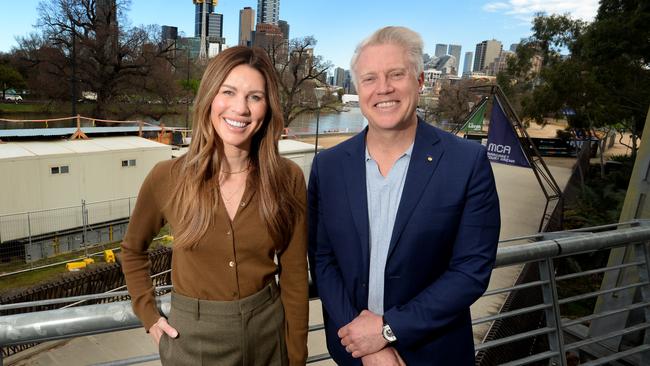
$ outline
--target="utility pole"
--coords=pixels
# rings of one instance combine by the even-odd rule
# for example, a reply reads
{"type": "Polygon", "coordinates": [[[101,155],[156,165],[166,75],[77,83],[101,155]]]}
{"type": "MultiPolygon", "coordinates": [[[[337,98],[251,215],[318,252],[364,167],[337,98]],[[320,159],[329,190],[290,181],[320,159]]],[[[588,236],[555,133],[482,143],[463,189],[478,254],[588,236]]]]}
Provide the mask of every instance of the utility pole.
{"type": "Polygon", "coordinates": [[[77,115],[77,93],[76,62],[76,28],[73,20],[71,20],[72,36],[72,49],[71,62],[72,70],[71,83],[71,87],[72,117],[77,115]]]}

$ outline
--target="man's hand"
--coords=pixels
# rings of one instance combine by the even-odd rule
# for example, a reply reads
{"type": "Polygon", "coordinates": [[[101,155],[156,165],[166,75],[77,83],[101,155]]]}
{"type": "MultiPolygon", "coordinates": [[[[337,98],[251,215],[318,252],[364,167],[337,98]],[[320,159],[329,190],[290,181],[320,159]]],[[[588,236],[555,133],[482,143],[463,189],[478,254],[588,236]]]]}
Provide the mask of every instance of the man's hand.
{"type": "Polygon", "coordinates": [[[156,323],[149,328],[149,333],[152,337],[157,346],[159,344],[162,334],[165,333],[172,338],[177,338],[178,334],[177,330],[167,323],[167,318],[161,317],[156,323]]]}
{"type": "Polygon", "coordinates": [[[369,354],[378,352],[388,344],[382,334],[383,321],[382,317],[367,310],[365,310],[351,322],[338,330],[338,335],[341,339],[341,343],[345,348],[348,353],[351,353],[352,357],[357,358],[362,357],[369,354]]]}
{"type": "Polygon", "coordinates": [[[377,352],[362,357],[362,364],[365,366],[382,366],[386,365],[391,366],[406,366],[406,365],[395,349],[391,347],[387,347],[377,352]]]}

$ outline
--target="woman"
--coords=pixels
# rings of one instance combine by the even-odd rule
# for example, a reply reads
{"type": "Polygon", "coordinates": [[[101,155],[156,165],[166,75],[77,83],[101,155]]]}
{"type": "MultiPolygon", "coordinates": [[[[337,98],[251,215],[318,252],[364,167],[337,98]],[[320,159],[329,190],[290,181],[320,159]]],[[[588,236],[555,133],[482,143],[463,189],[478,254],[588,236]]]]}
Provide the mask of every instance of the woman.
{"type": "Polygon", "coordinates": [[[210,61],[202,79],[194,105],[192,142],[187,153],[180,159],[158,163],[144,180],[122,247],[122,265],[135,312],[149,333],[159,345],[162,364],[277,365],[305,365],[307,353],[308,292],[306,254],[306,221],[303,213],[306,197],[304,177],[297,165],[279,156],[277,145],[283,126],[283,122],[274,68],[265,52],[258,48],[234,47],[226,50],[210,61]],[[174,234],[172,265],[172,279],[174,286],[169,320],[161,316],[157,308],[149,275],[148,246],[165,222],[169,222],[174,234]],[[279,274],[279,289],[274,278],[279,274]]]}

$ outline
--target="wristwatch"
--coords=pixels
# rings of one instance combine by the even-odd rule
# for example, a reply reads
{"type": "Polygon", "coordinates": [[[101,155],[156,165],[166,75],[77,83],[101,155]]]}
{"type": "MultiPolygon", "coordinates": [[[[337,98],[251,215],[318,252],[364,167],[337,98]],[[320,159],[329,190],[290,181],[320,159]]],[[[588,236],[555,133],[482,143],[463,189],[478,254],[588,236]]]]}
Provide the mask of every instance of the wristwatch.
{"type": "Polygon", "coordinates": [[[390,343],[397,341],[397,339],[393,332],[391,328],[386,322],[387,321],[383,320],[382,335],[387,342],[390,343]]]}

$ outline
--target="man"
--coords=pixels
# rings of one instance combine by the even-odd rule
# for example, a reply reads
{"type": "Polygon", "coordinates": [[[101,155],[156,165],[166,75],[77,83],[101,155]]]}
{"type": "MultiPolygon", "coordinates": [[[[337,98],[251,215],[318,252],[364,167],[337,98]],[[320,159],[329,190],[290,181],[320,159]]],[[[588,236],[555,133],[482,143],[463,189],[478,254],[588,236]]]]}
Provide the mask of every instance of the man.
{"type": "Polygon", "coordinates": [[[328,349],[334,360],[341,365],[403,364],[414,365],[474,365],[474,349],[469,307],[486,289],[494,262],[500,226],[499,207],[493,176],[484,147],[477,143],[460,139],[418,120],[416,109],[420,90],[423,85],[422,40],[417,33],[402,27],[387,27],[377,31],[357,47],[350,63],[361,109],[368,122],[367,130],[316,156],[309,182],[310,258],[317,287],[323,305],[328,349]]]}

